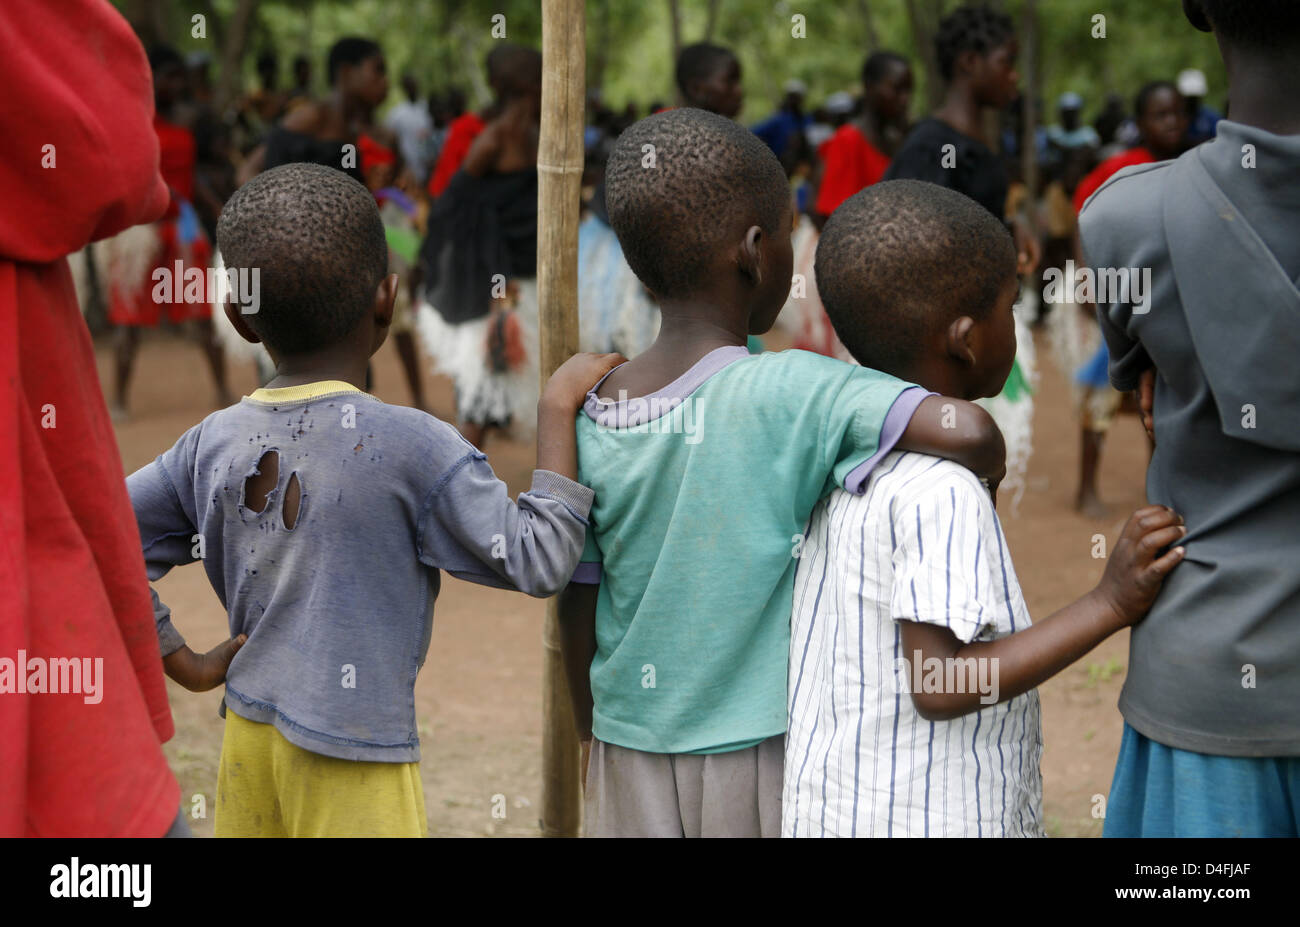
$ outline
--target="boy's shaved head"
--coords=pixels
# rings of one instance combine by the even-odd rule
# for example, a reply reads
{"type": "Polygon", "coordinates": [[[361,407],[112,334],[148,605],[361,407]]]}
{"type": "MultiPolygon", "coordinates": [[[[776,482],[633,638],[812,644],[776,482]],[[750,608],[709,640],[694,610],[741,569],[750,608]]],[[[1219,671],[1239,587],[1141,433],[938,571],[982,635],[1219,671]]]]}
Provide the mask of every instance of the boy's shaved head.
{"type": "Polygon", "coordinates": [[[634,124],[620,135],[606,166],[606,201],[609,219],[633,271],[657,297],[686,298],[700,289],[719,248],[737,244],[749,226],[758,225],[766,235],[774,235],[783,219],[790,195],[784,170],[770,149],[751,132],[727,118],[699,109],[681,108],[655,114],[634,124]]]}
{"type": "Polygon", "coordinates": [[[282,354],[299,354],[334,345],[354,330],[373,301],[379,283],[387,273],[387,247],[385,233],[374,198],[363,185],[335,168],[296,162],[264,171],[235,192],[224,207],[217,225],[218,245],[227,269],[258,268],[260,283],[260,311],[243,317],[265,344],[282,354]]]}
{"type": "Polygon", "coordinates": [[[845,201],[827,221],[816,249],[815,270],[818,291],[837,334],[853,356],[865,366],[893,373],[911,366],[933,334],[964,314],[980,322],[995,306],[1000,292],[1016,272],[1017,254],[1009,231],[999,220],[968,196],[936,185],[911,179],[876,183],[845,201]]]}

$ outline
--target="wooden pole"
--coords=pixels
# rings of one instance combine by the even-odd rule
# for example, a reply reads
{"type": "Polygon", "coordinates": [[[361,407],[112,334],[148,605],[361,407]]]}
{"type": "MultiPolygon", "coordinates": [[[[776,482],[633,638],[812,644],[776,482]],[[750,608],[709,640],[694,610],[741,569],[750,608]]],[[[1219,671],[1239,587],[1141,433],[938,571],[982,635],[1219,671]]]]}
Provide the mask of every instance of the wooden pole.
{"type": "MultiPolygon", "coordinates": [[[[538,234],[537,275],[539,311],[540,369],[543,385],[557,367],[578,350],[577,253],[585,112],[585,29],[584,0],[542,0],[543,73],[538,158],[538,234]]],[[[557,598],[548,600],[544,627],[542,801],[541,825],[544,836],[578,836],[580,823],[579,747],[559,641],[557,598]]]]}

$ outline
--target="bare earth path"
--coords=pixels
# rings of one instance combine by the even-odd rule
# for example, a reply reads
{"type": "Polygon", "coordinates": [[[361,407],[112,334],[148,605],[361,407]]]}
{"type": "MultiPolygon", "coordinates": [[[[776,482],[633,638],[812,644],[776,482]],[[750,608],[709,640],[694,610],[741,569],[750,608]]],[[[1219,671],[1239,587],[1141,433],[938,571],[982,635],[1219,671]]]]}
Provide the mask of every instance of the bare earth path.
{"type": "MultiPolygon", "coordinates": [[[[415,690],[423,757],[421,767],[432,836],[535,836],[539,809],[542,601],[444,578],[428,658],[415,690]]],[[[1078,440],[1066,382],[1054,366],[1045,339],[1038,340],[1042,373],[1037,398],[1034,451],[1025,493],[1017,510],[1001,499],[1000,513],[1032,617],[1040,618],[1086,591],[1099,577],[1104,563],[1091,557],[1094,533],[1113,543],[1128,512],[1142,504],[1146,449],[1140,426],[1133,417],[1121,417],[1112,431],[1103,463],[1101,489],[1114,514],[1099,523],[1074,514],[1070,507],[1077,470],[1078,440]]],[[[1055,836],[1099,836],[1094,797],[1108,793],[1122,725],[1115,706],[1127,662],[1127,634],[1114,638],[1043,688],[1045,811],[1049,833],[1055,836]]],[[[132,420],[116,429],[127,473],[147,463],[211,410],[212,392],[197,345],[164,332],[143,342],[131,396],[132,420]]],[[[191,822],[196,835],[209,836],[223,721],[216,715],[221,691],[195,695],[167,682],[178,733],[165,749],[188,804],[201,794],[208,814],[191,822]]],[[[175,570],[158,584],[161,597],[172,607],[178,626],[197,650],[209,648],[229,636],[225,615],[198,565],[175,570]]],[[[496,439],[487,448],[492,466],[516,493],[528,487],[533,447],[496,439]]],[[[409,401],[394,347],[389,344],[375,358],[375,393],[388,402],[409,401]]],[[[452,391],[447,380],[425,373],[425,388],[437,416],[453,419],[452,391]]],[[[232,364],[231,389],[245,394],[257,386],[252,369],[232,364]]],[[[98,346],[101,381],[109,383],[111,352],[107,340],[98,346]]]]}

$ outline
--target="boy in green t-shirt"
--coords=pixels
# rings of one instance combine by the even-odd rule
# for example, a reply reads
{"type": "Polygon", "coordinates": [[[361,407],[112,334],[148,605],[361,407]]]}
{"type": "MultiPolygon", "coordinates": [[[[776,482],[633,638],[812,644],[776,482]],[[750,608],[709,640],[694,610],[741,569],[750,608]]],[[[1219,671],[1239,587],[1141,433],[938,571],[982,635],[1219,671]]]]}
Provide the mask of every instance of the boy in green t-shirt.
{"type": "Polygon", "coordinates": [[[578,419],[579,480],[596,491],[583,561],[561,600],[562,641],[580,736],[589,746],[585,831],[590,835],[778,835],[788,648],[794,572],[805,526],[814,505],[837,485],[858,492],[875,462],[895,447],[951,457],[995,485],[1004,468],[1005,445],[987,412],[962,400],[937,396],[888,375],[799,351],[750,356],[745,339],[770,329],[791,284],[791,207],[783,170],[768,148],[744,128],[711,113],[685,108],[653,115],[623,132],[607,164],[607,202],[610,220],[632,269],[655,296],[664,321],[656,344],[597,384],[578,419]]]}

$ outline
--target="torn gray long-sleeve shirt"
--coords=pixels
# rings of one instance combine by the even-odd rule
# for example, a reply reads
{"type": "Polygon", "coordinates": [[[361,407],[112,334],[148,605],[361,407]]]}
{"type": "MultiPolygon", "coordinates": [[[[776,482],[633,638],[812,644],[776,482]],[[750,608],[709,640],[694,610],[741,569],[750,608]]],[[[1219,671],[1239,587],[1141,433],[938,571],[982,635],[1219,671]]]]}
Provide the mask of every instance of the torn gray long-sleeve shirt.
{"type": "MultiPolygon", "coordinates": [[[[565,586],[581,555],[592,491],[553,472],[536,470],[532,488],[514,503],[482,455],[447,424],[418,410],[386,404],[346,384],[333,381],[278,390],[261,390],[191,428],[171,449],[127,479],[151,582],[177,565],[200,560],[228,615],[230,636],[249,635],[227,673],[225,706],[245,719],[273,724],[288,740],[315,753],[352,760],[407,762],[420,759],[412,688],[428,648],[441,569],[468,581],[546,596],[565,586]],[[256,499],[245,500],[245,480],[271,463],[274,454],[278,477],[259,513],[256,499]],[[293,527],[286,526],[284,503],[293,479],[301,499],[293,527]]],[[[185,643],[155,594],[157,627],[164,656],[185,643]]]]}

